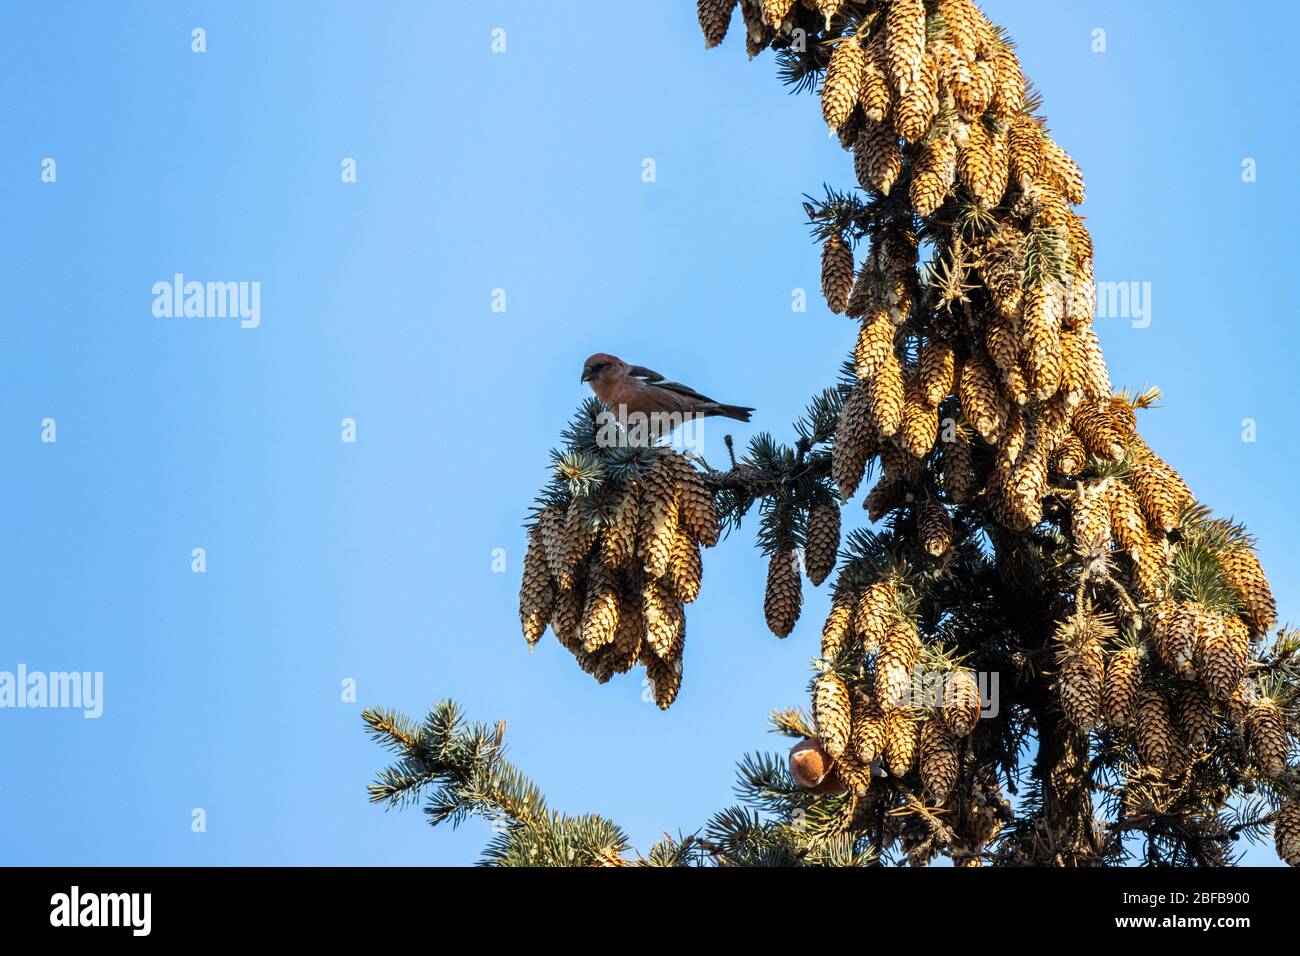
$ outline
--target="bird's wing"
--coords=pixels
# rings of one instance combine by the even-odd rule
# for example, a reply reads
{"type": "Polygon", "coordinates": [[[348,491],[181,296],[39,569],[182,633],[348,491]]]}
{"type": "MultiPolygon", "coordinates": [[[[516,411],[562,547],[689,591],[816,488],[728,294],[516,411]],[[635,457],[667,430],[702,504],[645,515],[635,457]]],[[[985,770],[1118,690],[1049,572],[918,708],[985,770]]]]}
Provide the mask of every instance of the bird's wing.
{"type": "Polygon", "coordinates": [[[644,384],[653,386],[704,402],[716,404],[714,400],[683,384],[667,380],[661,374],[642,366],[629,366],[627,374],[644,384]]]}

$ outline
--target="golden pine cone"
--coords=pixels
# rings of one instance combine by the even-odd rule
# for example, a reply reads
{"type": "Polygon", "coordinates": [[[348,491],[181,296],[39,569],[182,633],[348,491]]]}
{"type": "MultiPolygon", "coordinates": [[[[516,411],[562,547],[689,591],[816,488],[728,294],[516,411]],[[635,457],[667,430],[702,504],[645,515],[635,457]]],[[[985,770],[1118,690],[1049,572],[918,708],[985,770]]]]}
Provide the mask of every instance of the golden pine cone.
{"type": "Polygon", "coordinates": [[[699,545],[680,529],[674,541],[668,576],[673,591],[682,603],[693,603],[699,595],[702,576],[702,562],[699,545]]]}
{"type": "Polygon", "coordinates": [[[923,786],[933,800],[938,804],[944,803],[956,784],[958,768],[958,752],[956,739],[946,724],[936,717],[931,717],[922,724],[920,739],[920,770],[923,786]]]}
{"type": "Polygon", "coordinates": [[[935,407],[928,404],[917,383],[906,389],[902,414],[896,440],[909,457],[918,461],[926,457],[932,449],[938,436],[938,416],[935,407]]]}
{"type": "Polygon", "coordinates": [[[955,382],[954,376],[955,362],[953,349],[946,343],[936,338],[929,338],[920,351],[918,370],[918,379],[923,399],[928,406],[935,408],[952,392],[955,382]]]}
{"type": "Polygon", "coordinates": [[[955,737],[964,737],[973,730],[980,716],[981,704],[979,687],[972,673],[966,670],[958,670],[951,673],[945,682],[941,715],[955,737]]]}
{"type": "Polygon", "coordinates": [[[899,479],[882,478],[872,488],[863,501],[863,506],[871,522],[879,522],[892,511],[903,506],[907,502],[908,488],[906,481],[899,479]]]}
{"type": "Polygon", "coordinates": [[[952,543],[953,527],[946,509],[941,502],[931,499],[923,504],[918,510],[917,528],[921,544],[926,553],[936,558],[947,552],[952,543]]]}
{"type": "Polygon", "coordinates": [[[1300,799],[1290,798],[1282,803],[1274,824],[1274,832],[1275,844],[1279,858],[1292,867],[1300,867],[1300,799]]]}
{"type": "Polygon", "coordinates": [[[863,70],[862,81],[858,96],[858,102],[866,119],[875,123],[883,123],[891,112],[892,95],[887,76],[877,57],[873,56],[870,46],[863,70]]]}
{"type": "Polygon", "coordinates": [[[1053,187],[1073,205],[1079,205],[1085,201],[1085,185],[1082,171],[1066,151],[1049,136],[1045,135],[1043,141],[1043,160],[1042,173],[1053,187]]]}
{"type": "Polygon", "coordinates": [[[894,0],[887,9],[885,19],[885,67],[891,83],[900,96],[905,94],[912,85],[921,81],[922,65],[926,40],[926,15],[923,0],[894,0]]]}
{"type": "Polygon", "coordinates": [[[894,619],[883,636],[876,659],[875,690],[876,698],[882,709],[888,711],[905,704],[913,685],[913,671],[922,648],[921,639],[913,622],[902,619],[894,619]]]}
{"type": "Polygon", "coordinates": [[[897,778],[903,777],[911,770],[915,763],[918,746],[919,727],[911,712],[903,707],[886,713],[884,728],[884,755],[890,774],[897,778]]]}
{"type": "Polygon", "coordinates": [[[837,422],[835,441],[832,450],[831,474],[842,500],[848,500],[856,490],[863,477],[867,460],[874,451],[875,438],[869,413],[870,401],[869,383],[861,380],[852,390],[845,401],[837,422]]]}
{"type": "Polygon", "coordinates": [[[866,120],[854,148],[854,166],[859,183],[864,189],[877,191],[887,196],[899,177],[902,168],[901,159],[896,133],[888,123],[866,120]]]}
{"type": "Polygon", "coordinates": [[[1022,349],[1020,344],[1019,323],[1016,317],[1007,317],[998,313],[990,317],[985,329],[984,343],[987,353],[1019,405],[1025,405],[1029,396],[1017,394],[1017,389],[1012,386],[1013,378],[1023,380],[1021,360],[1022,349]]]}
{"type": "Polygon", "coordinates": [[[871,312],[861,326],[855,349],[854,361],[856,376],[861,380],[873,378],[886,363],[894,359],[894,342],[895,326],[887,310],[883,308],[877,308],[871,312]]]}
{"type": "Polygon", "coordinates": [[[860,798],[869,791],[871,779],[871,769],[869,764],[863,764],[858,759],[850,746],[837,760],[834,768],[835,774],[843,783],[848,791],[860,798]]]}
{"type": "Polygon", "coordinates": [[[1247,609],[1250,622],[1257,634],[1267,633],[1277,622],[1276,603],[1261,565],[1254,551],[1248,547],[1241,547],[1220,553],[1220,565],[1227,580],[1239,596],[1247,609]]]}
{"type": "Polygon", "coordinates": [[[538,517],[537,528],[545,560],[549,573],[557,588],[566,589],[573,587],[573,568],[566,565],[565,519],[565,509],[558,505],[551,505],[542,510],[538,517]]]}
{"type": "Polygon", "coordinates": [[[629,484],[613,507],[601,532],[599,546],[601,562],[607,567],[616,568],[628,563],[635,554],[639,520],[639,493],[636,487],[629,484]]]}
{"type": "Polygon", "coordinates": [[[894,110],[893,117],[894,128],[906,144],[915,144],[925,136],[939,110],[937,70],[932,56],[927,54],[923,58],[920,78],[900,96],[894,110]]]}
{"type": "Polygon", "coordinates": [[[960,370],[958,388],[960,403],[966,418],[986,442],[996,445],[1006,422],[1007,412],[1003,398],[994,379],[990,364],[984,354],[975,354],[965,361],[960,370]]]}
{"type": "Polygon", "coordinates": [[[1169,555],[1164,545],[1159,540],[1150,540],[1133,555],[1134,582],[1143,601],[1149,602],[1161,600],[1165,595],[1169,582],[1169,555]]]}
{"type": "Polygon", "coordinates": [[[790,634],[800,614],[802,600],[800,578],[793,550],[779,549],[772,554],[770,559],[764,603],[764,610],[767,627],[780,639],[790,634]]]}
{"type": "Polygon", "coordinates": [[[1087,467],[1087,453],[1080,439],[1071,431],[1062,441],[1053,454],[1052,461],[1052,467],[1055,472],[1063,477],[1075,477],[1087,467]]]}
{"type": "Polygon", "coordinates": [[[1136,719],[1132,732],[1133,741],[1142,762],[1156,769],[1163,769],[1169,762],[1172,752],[1172,731],[1168,703],[1162,694],[1153,687],[1148,686],[1139,690],[1136,708],[1136,719]]]}
{"type": "Polygon", "coordinates": [[[727,32],[732,12],[735,6],[736,0],[697,0],[697,17],[706,41],[706,48],[717,47],[723,40],[727,32]]]}
{"type": "Polygon", "coordinates": [[[1194,602],[1176,604],[1166,599],[1154,606],[1150,613],[1152,640],[1158,655],[1170,672],[1187,680],[1195,675],[1195,650],[1200,630],[1199,619],[1203,610],[1202,606],[1194,602]]]}
{"type": "Polygon", "coordinates": [[[990,111],[1000,120],[1005,123],[1011,122],[1020,115],[1024,105],[1026,81],[1017,57],[1007,46],[999,44],[991,59],[994,74],[995,88],[989,106],[990,111]]]}
{"type": "Polygon", "coordinates": [[[640,653],[646,630],[642,610],[642,601],[639,587],[625,582],[618,592],[618,623],[611,655],[611,667],[614,673],[628,673],[640,659],[640,653]]]}
{"type": "Polygon", "coordinates": [[[714,501],[714,494],[701,473],[683,455],[669,451],[664,454],[664,464],[672,474],[676,490],[679,527],[695,541],[707,548],[716,545],[719,535],[719,520],[714,501]]]}
{"type": "Polygon", "coordinates": [[[905,400],[905,391],[902,370],[896,357],[892,357],[883,363],[868,385],[870,399],[868,414],[875,433],[882,438],[891,437],[897,433],[901,424],[905,400]]]}
{"type": "Polygon", "coordinates": [[[1038,176],[1043,162],[1044,146],[1044,137],[1041,126],[1030,117],[1022,117],[1013,122],[1009,132],[1009,146],[1011,175],[1021,189],[1028,190],[1038,176]]]}
{"type": "Polygon", "coordinates": [[[638,551],[647,574],[655,578],[663,576],[668,570],[679,521],[679,501],[675,469],[671,452],[660,456],[649,470],[643,486],[638,537],[638,551]]]}
{"type": "Polygon", "coordinates": [[[805,540],[805,568],[810,582],[815,586],[820,586],[834,568],[840,543],[840,532],[841,516],[839,507],[832,500],[820,500],[809,511],[805,540]]]}
{"type": "Polygon", "coordinates": [[[579,630],[585,596],[584,582],[575,579],[573,586],[567,589],[557,589],[551,617],[551,627],[560,643],[571,651],[576,648],[580,649],[579,630]]]}
{"type": "Polygon", "coordinates": [[[1076,551],[1085,556],[1106,549],[1111,541],[1112,534],[1108,488],[1109,479],[1096,482],[1091,482],[1081,486],[1071,508],[1071,532],[1076,551]]]}
{"type": "Polygon", "coordinates": [[[642,656],[653,697],[660,710],[667,710],[675,700],[680,689],[683,673],[682,661],[679,656],[668,660],[663,659],[652,653],[646,655],[643,650],[642,656]]]}
{"type": "Polygon", "coordinates": [[[598,535],[598,530],[580,506],[578,498],[571,498],[567,508],[560,546],[563,573],[572,574],[577,565],[585,559],[592,548],[598,535]]]}
{"type": "Polygon", "coordinates": [[[1244,624],[1237,618],[1207,612],[1198,624],[1194,661],[1195,670],[1211,697],[1217,700],[1228,700],[1237,689],[1246,672],[1249,649],[1249,633],[1244,624]]]}
{"type": "Polygon", "coordinates": [[[593,653],[613,643],[616,635],[619,617],[619,592],[612,572],[600,564],[595,564],[588,577],[585,598],[579,630],[583,648],[588,653],[593,653]]]}
{"type": "Polygon", "coordinates": [[[959,145],[956,170],[958,180],[966,187],[979,205],[987,209],[994,206],[1001,200],[1001,195],[994,195],[998,174],[996,167],[999,158],[995,155],[995,144],[987,129],[981,121],[970,123],[965,142],[959,145]]]}
{"type": "Polygon", "coordinates": [[[1024,292],[1021,324],[1023,361],[1029,385],[1036,398],[1041,401],[1051,397],[1060,386],[1062,371],[1062,354],[1059,332],[1058,290],[1042,283],[1035,283],[1024,292]]]}
{"type": "Polygon", "coordinates": [[[1183,740],[1195,755],[1200,752],[1214,733],[1217,725],[1213,704],[1199,684],[1186,684],[1178,693],[1176,713],[1178,726],[1183,740]]]}
{"type": "Polygon", "coordinates": [[[1109,482],[1107,488],[1107,500],[1110,513],[1110,521],[1115,541],[1123,551],[1140,551],[1150,541],[1150,535],[1135,495],[1130,487],[1123,480],[1116,478],[1109,482]]]}
{"type": "Polygon", "coordinates": [[[854,265],[852,252],[841,237],[833,236],[825,242],[822,254],[821,277],[822,292],[831,311],[838,314],[845,311],[854,282],[854,265]]]}
{"type": "Polygon", "coordinates": [[[1264,776],[1271,779],[1281,776],[1286,770],[1289,745],[1285,719],[1281,709],[1273,700],[1266,697],[1260,699],[1246,715],[1246,731],[1255,763],[1264,776]]]}
{"type": "Polygon", "coordinates": [[[534,526],[529,535],[529,541],[523,564],[523,572],[519,595],[519,613],[522,629],[527,642],[531,646],[536,644],[544,632],[551,617],[555,596],[541,538],[540,527],[534,526]]]}
{"type": "Polygon", "coordinates": [[[852,624],[853,632],[868,653],[875,651],[884,641],[896,614],[897,592],[893,584],[887,581],[876,581],[857,595],[853,613],[852,624]]]}
{"type": "Polygon", "coordinates": [[[828,754],[837,759],[844,754],[850,740],[852,706],[849,691],[842,678],[832,670],[823,671],[815,680],[813,697],[813,713],[820,741],[828,754]]]}
{"type": "Polygon", "coordinates": [[[1001,228],[985,241],[980,258],[976,263],[979,274],[990,295],[998,314],[1006,319],[1015,319],[1019,314],[1022,305],[1025,258],[1023,235],[1013,228],[1001,228]]]}
{"type": "Polygon", "coordinates": [[[1121,648],[1111,655],[1106,662],[1102,696],[1102,709],[1107,722],[1115,728],[1126,728],[1132,721],[1142,677],[1140,652],[1137,647],[1130,646],[1121,648]]]}
{"type": "MultiPolygon", "coordinates": [[[[685,637],[685,621],[682,605],[660,580],[646,576],[641,585],[642,613],[646,630],[645,644],[655,657],[665,661],[680,657],[685,637]]],[[[643,647],[642,658],[646,656],[643,647]]]]}
{"type": "Polygon", "coordinates": [[[823,626],[821,642],[821,657],[827,661],[833,661],[854,638],[853,620],[857,597],[852,591],[845,587],[839,585],[833,593],[831,607],[823,626]]]}
{"type": "Polygon", "coordinates": [[[796,0],[759,0],[762,18],[765,23],[777,30],[781,30],[783,23],[792,13],[796,0]]]}
{"type": "Polygon", "coordinates": [[[922,145],[913,164],[913,179],[909,194],[916,212],[927,217],[943,203],[956,176],[957,145],[949,135],[935,135],[922,145]]]}
{"type": "Polygon", "coordinates": [[[859,763],[867,765],[884,755],[886,734],[885,730],[886,716],[872,695],[861,695],[855,699],[852,713],[851,748],[859,763]]]}
{"type": "Polygon", "coordinates": [[[1084,401],[1078,406],[1073,419],[1073,429],[1079,436],[1090,453],[1098,458],[1109,461],[1119,461],[1125,456],[1126,436],[1121,426],[1106,408],[1104,402],[1092,401],[1084,401]]]}
{"type": "Polygon", "coordinates": [[[1067,720],[1083,733],[1090,733],[1100,719],[1102,707],[1104,672],[1104,657],[1096,640],[1089,640],[1063,654],[1056,687],[1061,709],[1067,720]]]}
{"type": "Polygon", "coordinates": [[[821,102],[824,119],[832,130],[837,129],[847,121],[856,104],[862,83],[867,57],[856,36],[850,35],[837,42],[832,51],[821,90],[821,102]]]}
{"type": "Polygon", "coordinates": [[[951,431],[951,440],[942,442],[942,468],[941,481],[943,489],[953,503],[962,504],[969,500],[974,491],[976,480],[971,453],[970,441],[963,428],[955,425],[951,431]]]}

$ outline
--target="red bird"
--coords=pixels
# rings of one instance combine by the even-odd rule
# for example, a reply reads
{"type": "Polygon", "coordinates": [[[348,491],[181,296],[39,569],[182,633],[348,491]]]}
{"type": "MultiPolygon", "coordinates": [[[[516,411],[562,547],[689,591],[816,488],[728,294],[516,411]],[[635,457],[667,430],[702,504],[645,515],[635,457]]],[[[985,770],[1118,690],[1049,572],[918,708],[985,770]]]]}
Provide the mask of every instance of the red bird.
{"type": "Polygon", "coordinates": [[[616,414],[622,405],[630,413],[670,413],[691,414],[699,417],[720,416],[748,423],[753,408],[719,403],[684,385],[666,380],[663,375],[641,366],[632,366],[611,354],[597,353],[586,359],[580,381],[590,383],[595,395],[616,414]]]}

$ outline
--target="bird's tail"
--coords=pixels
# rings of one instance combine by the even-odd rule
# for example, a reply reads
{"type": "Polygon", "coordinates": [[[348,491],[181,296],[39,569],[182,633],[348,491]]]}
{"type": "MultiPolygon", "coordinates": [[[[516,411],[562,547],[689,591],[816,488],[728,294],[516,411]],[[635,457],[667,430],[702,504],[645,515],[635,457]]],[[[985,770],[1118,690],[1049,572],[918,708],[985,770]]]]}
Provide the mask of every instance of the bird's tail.
{"type": "Polygon", "coordinates": [[[717,415],[744,422],[749,422],[754,408],[735,405],[730,405],[718,404],[715,406],[717,415]]]}

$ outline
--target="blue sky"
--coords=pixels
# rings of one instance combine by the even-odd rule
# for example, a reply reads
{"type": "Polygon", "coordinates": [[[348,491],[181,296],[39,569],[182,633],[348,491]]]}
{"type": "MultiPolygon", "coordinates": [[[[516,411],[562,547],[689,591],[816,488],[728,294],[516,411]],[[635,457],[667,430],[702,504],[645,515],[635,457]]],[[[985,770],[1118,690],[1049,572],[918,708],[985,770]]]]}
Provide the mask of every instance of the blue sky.
{"type": "MultiPolygon", "coordinates": [[[[507,719],[511,753],[563,810],[607,813],[644,849],[664,830],[693,829],[730,799],[736,758],[781,743],[764,731],[768,710],[801,702],[827,595],[808,591],[801,625],[782,643],[762,625],[763,564],[749,524],[706,556],[703,595],[689,611],[684,690],[667,715],[642,700],[639,675],[596,686],[549,637],[530,655],[519,633],[515,607],[526,507],[546,476],[547,451],[584,392],[577,379],[585,355],[607,350],[759,411],[736,439],[770,428],[780,438],[811,395],[828,385],[854,338],[853,324],[824,310],[800,196],[853,183],[850,159],[827,137],[815,103],[780,86],[769,56],[747,63],[738,21],[723,48],[705,53],[691,2],[601,5],[512,2],[447,3],[7,4],[0,12],[2,245],[10,303],[0,333],[0,448],[4,542],[0,549],[0,669],[103,671],[104,716],[57,710],[0,710],[0,862],[30,864],[469,863],[488,836],[485,825],[431,832],[419,813],[383,814],[363,794],[385,756],[361,734],[360,709],[382,703],[421,717],[432,699],[454,696],[479,720],[507,719]],[[260,282],[260,326],[246,329],[230,318],[155,318],[151,288],[179,272],[195,280],[260,282]],[[791,313],[791,289],[809,289],[808,312],[791,313]],[[207,573],[191,573],[192,548],[206,549],[207,573]],[[206,29],[207,52],[191,52],[193,28],[206,29]],[[40,441],[45,418],[56,420],[57,443],[40,441]],[[342,419],[355,419],[357,442],[341,441],[342,419]],[[356,160],[357,182],[340,181],[344,159],[356,160]],[[492,29],[505,29],[506,52],[492,53],[492,29]],[[206,811],[206,833],[191,832],[193,809],[206,811]],[[506,289],[506,312],[491,311],[493,289],[506,289]],[[56,182],[41,182],[46,157],[56,160],[56,182]],[[495,548],[507,553],[506,573],[491,570],[495,548]]],[[[989,16],[1011,29],[1058,138],[1084,166],[1099,280],[1150,283],[1151,324],[1097,320],[1116,385],[1160,384],[1168,405],[1143,415],[1141,430],[1209,505],[1249,523],[1286,619],[1294,618],[1300,575],[1290,385],[1300,330],[1277,284],[1294,265],[1294,129],[1284,122],[1293,97],[1274,74],[1300,24],[1295,4],[1264,1],[1229,17],[1210,3],[988,0],[989,16]],[[1257,161],[1258,182],[1241,181],[1245,158],[1257,161]],[[1094,28],[1106,30],[1106,53],[1092,53],[1094,28]]],[[[716,428],[705,454],[723,456],[716,428]]]]}

